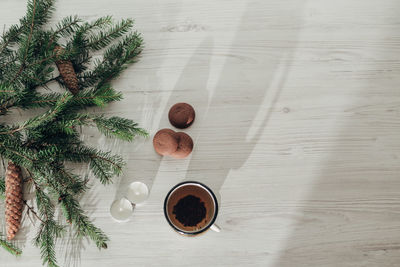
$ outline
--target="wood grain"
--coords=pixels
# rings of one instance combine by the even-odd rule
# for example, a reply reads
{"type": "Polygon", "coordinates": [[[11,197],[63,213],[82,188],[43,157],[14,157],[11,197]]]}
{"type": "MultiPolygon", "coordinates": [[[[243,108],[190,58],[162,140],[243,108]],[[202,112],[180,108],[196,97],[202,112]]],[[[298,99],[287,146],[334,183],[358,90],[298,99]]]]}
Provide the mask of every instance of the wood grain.
{"type": "MultiPolygon", "coordinates": [[[[140,62],[128,69],[114,85],[125,97],[122,103],[113,105],[103,111],[110,115],[124,115],[137,121],[153,134],[160,128],[170,127],[167,118],[169,106],[183,100],[196,108],[196,122],[186,131],[196,141],[192,156],[184,160],[162,159],[152,149],[151,140],[141,140],[129,145],[108,140],[87,131],[85,139],[91,143],[123,154],[128,163],[125,173],[115,184],[106,188],[97,184],[81,202],[95,222],[107,232],[111,239],[108,250],[100,252],[89,242],[76,243],[71,237],[60,242],[58,250],[61,266],[345,266],[400,266],[400,122],[400,2],[396,0],[307,0],[196,1],[192,0],[132,0],[98,1],[59,0],[54,20],[76,13],[89,20],[106,14],[136,18],[136,26],[144,35],[146,47],[140,62]],[[198,180],[208,185],[217,193],[221,207],[217,221],[222,229],[221,233],[210,232],[194,238],[183,237],[173,232],[163,217],[162,204],[167,191],[181,180],[198,180]],[[151,189],[148,201],[137,208],[129,222],[120,225],[109,217],[109,208],[113,200],[124,195],[126,186],[136,180],[144,181],[151,189]]],[[[23,233],[18,237],[25,253],[19,260],[0,251],[2,266],[40,266],[39,251],[28,242],[35,233],[26,217],[23,233]]],[[[0,23],[7,25],[16,22],[25,12],[25,0],[1,0],[0,23]]]]}

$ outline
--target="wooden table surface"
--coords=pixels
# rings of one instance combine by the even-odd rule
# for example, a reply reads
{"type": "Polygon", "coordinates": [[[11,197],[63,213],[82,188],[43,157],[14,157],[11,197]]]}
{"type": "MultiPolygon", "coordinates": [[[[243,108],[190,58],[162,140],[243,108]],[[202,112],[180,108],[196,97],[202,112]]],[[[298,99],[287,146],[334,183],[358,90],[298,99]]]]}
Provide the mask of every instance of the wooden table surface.
{"type": "MultiPolygon", "coordinates": [[[[130,144],[109,140],[88,132],[84,138],[90,143],[122,154],[128,162],[124,175],[106,188],[94,182],[92,190],[82,198],[81,203],[98,226],[105,230],[111,240],[108,250],[100,251],[91,243],[67,238],[58,244],[58,258],[62,266],[295,266],[400,266],[400,0],[394,0],[164,0],[58,0],[54,21],[71,14],[77,14],[88,20],[110,13],[117,18],[133,17],[147,44],[140,62],[129,68],[113,85],[125,95],[124,100],[101,111],[109,115],[122,115],[137,121],[153,135],[159,128],[172,127],[167,120],[168,107],[177,102],[189,102],[195,107],[197,114],[196,122],[186,131],[195,141],[194,151],[188,159],[180,160],[159,157],[153,150],[151,138],[130,144]],[[184,180],[197,180],[209,185],[218,196],[221,208],[216,222],[223,229],[219,234],[211,231],[194,238],[181,236],[173,231],[164,218],[162,206],[165,195],[171,187],[184,180]],[[125,194],[127,185],[133,181],[144,181],[150,188],[150,198],[135,210],[129,223],[117,223],[108,215],[111,203],[125,194]]],[[[35,232],[26,217],[17,241],[24,249],[24,255],[17,259],[0,250],[0,266],[41,266],[39,252],[30,241],[35,232]]],[[[25,12],[25,0],[0,0],[0,23],[6,26],[16,22],[25,12]]]]}

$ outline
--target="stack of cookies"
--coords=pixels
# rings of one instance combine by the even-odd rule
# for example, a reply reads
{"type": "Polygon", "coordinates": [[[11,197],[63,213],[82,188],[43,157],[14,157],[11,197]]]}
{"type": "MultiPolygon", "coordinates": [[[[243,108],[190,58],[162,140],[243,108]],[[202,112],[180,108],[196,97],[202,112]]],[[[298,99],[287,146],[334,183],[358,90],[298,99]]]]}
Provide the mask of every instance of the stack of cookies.
{"type": "MultiPolygon", "coordinates": [[[[155,151],[159,154],[163,156],[170,156],[179,159],[187,157],[191,153],[193,149],[193,141],[191,137],[187,134],[183,132],[176,132],[171,129],[162,129],[157,132],[153,139],[153,144],[155,151]]],[[[195,112],[192,106],[186,103],[177,103],[171,107],[168,117],[171,124],[177,128],[184,129],[190,126],[194,122],[195,116],[195,112]]]]}

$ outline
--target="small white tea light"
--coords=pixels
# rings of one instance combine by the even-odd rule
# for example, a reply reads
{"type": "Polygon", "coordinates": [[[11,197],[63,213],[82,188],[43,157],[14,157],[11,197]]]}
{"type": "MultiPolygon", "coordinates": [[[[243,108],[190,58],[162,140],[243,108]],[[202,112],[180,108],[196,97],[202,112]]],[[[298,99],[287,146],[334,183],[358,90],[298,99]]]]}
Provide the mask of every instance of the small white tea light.
{"type": "Polygon", "coordinates": [[[141,182],[134,182],[130,184],[127,190],[126,197],[129,201],[135,204],[138,204],[144,202],[148,197],[149,191],[147,185],[141,182]]]}
{"type": "Polygon", "coordinates": [[[119,199],[113,202],[110,209],[110,213],[113,218],[114,219],[119,222],[124,222],[128,221],[131,216],[133,212],[133,207],[131,203],[128,199],[124,198],[119,199]]]}

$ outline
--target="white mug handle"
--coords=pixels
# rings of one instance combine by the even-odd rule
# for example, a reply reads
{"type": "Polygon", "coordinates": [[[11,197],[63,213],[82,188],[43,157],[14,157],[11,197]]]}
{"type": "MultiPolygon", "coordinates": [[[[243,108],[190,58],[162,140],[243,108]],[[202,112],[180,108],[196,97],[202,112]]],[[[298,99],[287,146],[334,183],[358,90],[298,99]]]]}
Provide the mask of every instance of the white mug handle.
{"type": "Polygon", "coordinates": [[[221,228],[216,224],[214,224],[210,226],[210,229],[216,232],[220,232],[221,230],[221,228]]]}

